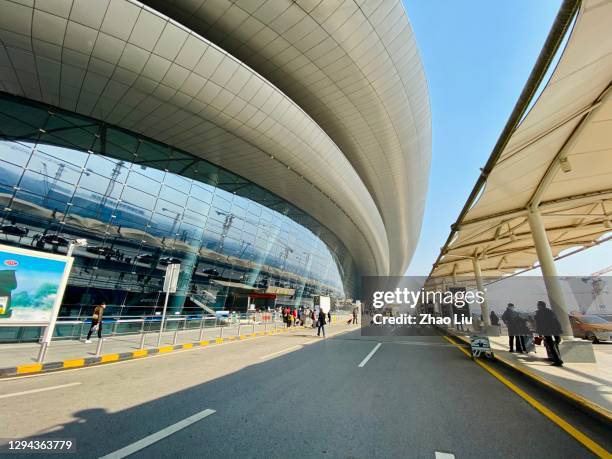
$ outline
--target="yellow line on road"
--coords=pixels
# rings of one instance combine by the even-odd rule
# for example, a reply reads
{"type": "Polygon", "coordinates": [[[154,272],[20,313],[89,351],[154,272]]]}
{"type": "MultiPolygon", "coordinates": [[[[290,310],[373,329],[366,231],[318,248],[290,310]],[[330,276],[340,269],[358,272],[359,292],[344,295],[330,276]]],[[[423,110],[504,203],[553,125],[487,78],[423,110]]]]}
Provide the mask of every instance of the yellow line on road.
{"type": "MultiPolygon", "coordinates": [[[[588,449],[599,457],[608,459],[612,458],[612,454],[552,411],[503,376],[484,362],[477,359],[473,359],[476,363],[518,395],[537,410],[565,431],[588,449]]],[[[459,349],[466,355],[471,358],[471,354],[453,340],[446,336],[444,338],[459,349]]]]}

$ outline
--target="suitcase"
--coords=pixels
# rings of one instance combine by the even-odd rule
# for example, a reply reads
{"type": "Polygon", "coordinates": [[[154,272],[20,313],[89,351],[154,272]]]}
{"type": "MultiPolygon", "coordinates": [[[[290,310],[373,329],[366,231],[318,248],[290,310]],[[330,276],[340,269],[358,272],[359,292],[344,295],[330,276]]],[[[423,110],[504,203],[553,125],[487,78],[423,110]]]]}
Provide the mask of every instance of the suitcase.
{"type": "Polygon", "coordinates": [[[526,352],[536,352],[535,344],[533,336],[524,336],[523,339],[524,344],[526,352]]]}

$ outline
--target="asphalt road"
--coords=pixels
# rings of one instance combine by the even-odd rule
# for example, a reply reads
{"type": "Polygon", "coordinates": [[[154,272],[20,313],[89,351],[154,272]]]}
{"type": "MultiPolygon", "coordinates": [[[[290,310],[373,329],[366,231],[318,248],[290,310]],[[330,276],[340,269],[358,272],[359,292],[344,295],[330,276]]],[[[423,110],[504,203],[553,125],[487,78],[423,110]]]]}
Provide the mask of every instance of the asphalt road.
{"type": "MultiPolygon", "coordinates": [[[[594,457],[587,449],[439,336],[363,337],[356,331],[321,340],[308,331],[297,331],[290,334],[231,343],[139,360],[21,379],[0,381],[0,411],[2,419],[0,438],[39,439],[71,438],[77,442],[77,453],[65,457],[101,457],[153,435],[148,446],[134,453],[131,458],[233,457],[434,458],[436,452],[452,453],[458,458],[518,457],[523,458],[571,458],[594,457]]],[[[1,457],[25,457],[9,454],[1,457]]]]}

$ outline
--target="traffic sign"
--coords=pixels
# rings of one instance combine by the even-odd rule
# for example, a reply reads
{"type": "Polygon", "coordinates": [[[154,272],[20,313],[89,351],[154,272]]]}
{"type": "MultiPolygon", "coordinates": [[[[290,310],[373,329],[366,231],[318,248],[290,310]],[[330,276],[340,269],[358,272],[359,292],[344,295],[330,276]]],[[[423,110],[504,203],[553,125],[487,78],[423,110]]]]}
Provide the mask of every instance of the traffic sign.
{"type": "Polygon", "coordinates": [[[479,357],[483,354],[487,354],[491,353],[492,356],[490,342],[488,336],[480,336],[474,335],[476,336],[470,336],[470,346],[472,354],[472,357],[479,357]]]}
{"type": "Polygon", "coordinates": [[[166,269],[166,272],[164,280],[163,290],[164,292],[175,293],[177,288],[178,280],[180,272],[180,264],[169,264],[166,269]]]}

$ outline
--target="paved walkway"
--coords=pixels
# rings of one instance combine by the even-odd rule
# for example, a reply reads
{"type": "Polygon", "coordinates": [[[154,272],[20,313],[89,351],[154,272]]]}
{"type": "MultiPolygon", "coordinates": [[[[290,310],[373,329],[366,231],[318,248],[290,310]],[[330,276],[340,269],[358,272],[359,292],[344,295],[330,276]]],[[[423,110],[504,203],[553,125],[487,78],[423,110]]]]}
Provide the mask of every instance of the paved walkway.
{"type": "MultiPolygon", "coordinates": [[[[271,331],[284,328],[284,323],[258,323],[239,326],[235,325],[226,327],[204,328],[202,332],[198,329],[189,329],[179,331],[175,338],[175,331],[163,332],[160,346],[177,345],[196,342],[203,340],[214,340],[218,338],[227,338],[271,331]]],[[[65,340],[53,341],[49,347],[44,362],[55,362],[92,357],[96,356],[98,339],[94,337],[90,345],[78,340],[65,340]]],[[[142,334],[136,334],[116,335],[104,338],[100,354],[109,354],[130,352],[141,349],[150,349],[157,348],[158,337],[159,333],[156,331],[145,334],[144,339],[144,344],[141,348],[142,334]]],[[[41,346],[37,343],[17,343],[15,344],[0,344],[0,368],[6,368],[35,363],[41,346]]],[[[343,330],[349,329],[345,322],[338,318],[335,323],[331,326],[334,330],[339,327],[343,330]]],[[[299,327],[295,329],[304,333],[315,334],[316,329],[299,327]]]]}
{"type": "Polygon", "coordinates": [[[601,343],[593,345],[596,363],[565,363],[563,367],[552,366],[547,359],[546,351],[543,345],[536,346],[536,353],[523,354],[509,353],[508,336],[490,337],[490,342],[496,356],[514,365],[517,369],[525,371],[555,386],[578,396],[608,412],[607,414],[612,417],[612,343],[601,343]]]}
{"type": "Polygon", "coordinates": [[[593,345],[596,363],[565,363],[563,367],[551,366],[546,357],[546,351],[543,345],[536,346],[536,353],[518,354],[508,352],[508,337],[500,337],[490,338],[491,343],[495,350],[496,354],[518,366],[526,369],[540,377],[556,385],[572,392],[604,408],[612,413],[612,343],[601,343],[593,345]]]}

